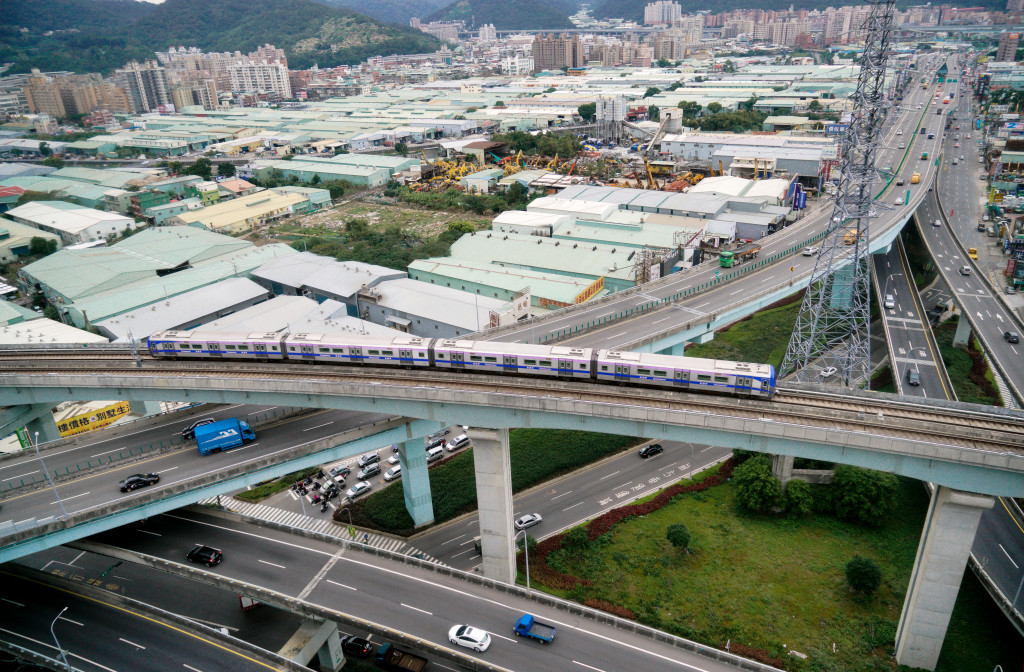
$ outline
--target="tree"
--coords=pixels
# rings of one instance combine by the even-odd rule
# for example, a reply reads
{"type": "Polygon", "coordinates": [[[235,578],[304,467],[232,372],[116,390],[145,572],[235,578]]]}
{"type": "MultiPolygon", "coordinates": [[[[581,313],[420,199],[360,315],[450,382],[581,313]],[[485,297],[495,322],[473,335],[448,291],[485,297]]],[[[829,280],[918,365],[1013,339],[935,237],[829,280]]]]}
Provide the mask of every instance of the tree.
{"type": "Polygon", "coordinates": [[[317,185],[321,183],[321,179],[319,173],[315,173],[313,177],[310,182],[314,185],[317,185]]]}
{"type": "Polygon", "coordinates": [[[503,108],[507,105],[503,101],[499,100],[495,102],[494,107],[499,108],[503,108]]]}
{"type": "Polygon", "coordinates": [[[660,108],[655,105],[650,105],[648,108],[648,119],[651,121],[660,121],[660,108]]]}
{"type": "Polygon", "coordinates": [[[236,174],[236,168],[234,164],[229,162],[226,162],[218,164],[217,171],[218,176],[225,177],[234,177],[236,174]]]}
{"type": "Polygon", "coordinates": [[[29,253],[34,256],[43,256],[48,255],[56,251],[57,247],[57,242],[56,240],[35,236],[30,239],[29,249],[29,253]]]}
{"type": "Polygon", "coordinates": [[[676,106],[681,109],[684,115],[690,117],[694,117],[698,115],[702,109],[702,105],[696,102],[692,101],[681,100],[676,106]]]}
{"type": "Polygon", "coordinates": [[[648,98],[656,95],[662,91],[658,88],[653,86],[647,88],[642,98],[648,98]]]}
{"type": "Polygon", "coordinates": [[[177,161],[168,161],[163,164],[168,170],[169,173],[174,174],[180,174],[183,168],[182,163],[177,161]]]}
{"type": "Polygon", "coordinates": [[[667,91],[674,91],[681,87],[682,87],[682,83],[678,81],[675,81],[677,82],[673,82],[668,88],[667,91]]]}
{"type": "Polygon", "coordinates": [[[394,146],[396,153],[404,157],[408,155],[409,150],[407,144],[403,142],[397,142],[394,146]]]}
{"type": "Polygon", "coordinates": [[[667,68],[672,66],[672,62],[666,59],[662,58],[656,62],[657,67],[662,68],[667,68]]]}
{"type": "Polygon", "coordinates": [[[784,504],[787,511],[793,514],[804,515],[811,513],[813,505],[813,499],[810,486],[805,480],[793,479],[786,484],[784,495],[784,504]]]}
{"type": "Polygon", "coordinates": [[[726,60],[723,66],[723,71],[726,73],[736,73],[735,63],[731,60],[726,60]]]}
{"type": "Polygon", "coordinates": [[[579,115],[584,121],[593,122],[596,118],[596,103],[586,103],[579,106],[577,111],[579,115]]]}
{"type": "Polygon", "coordinates": [[[181,170],[182,174],[201,176],[205,181],[212,179],[212,162],[207,158],[203,157],[197,159],[191,166],[185,167],[181,170]]]}
{"type": "Polygon", "coordinates": [[[779,505],[782,500],[782,489],[781,482],[772,475],[769,458],[762,454],[748,460],[734,470],[734,475],[737,485],[737,496],[742,505],[749,510],[764,513],[779,505]]]}
{"type": "Polygon", "coordinates": [[[688,547],[691,540],[691,534],[685,524],[681,523],[677,523],[668,526],[666,533],[666,537],[671,544],[685,554],[688,553],[688,547]]]}
{"type": "Polygon", "coordinates": [[[811,111],[817,112],[821,110],[822,107],[820,103],[816,98],[809,103],[808,108],[811,111]]]}
{"type": "Polygon", "coordinates": [[[873,594],[881,584],[881,571],[877,564],[871,559],[856,555],[845,565],[845,573],[848,584],[855,591],[869,595],[873,594]]]}
{"type": "Polygon", "coordinates": [[[892,514],[897,504],[898,478],[892,474],[844,465],[836,465],[831,489],[833,502],[836,515],[843,519],[880,527],[892,514]]]}
{"type": "Polygon", "coordinates": [[[53,167],[58,169],[65,166],[65,162],[59,157],[50,155],[42,161],[43,165],[53,167]]]}
{"type": "Polygon", "coordinates": [[[710,102],[707,107],[708,111],[712,114],[716,114],[722,111],[723,107],[720,103],[716,102],[710,102]]]}
{"type": "Polygon", "coordinates": [[[50,146],[47,142],[41,142],[39,146],[39,154],[44,157],[49,157],[52,153],[50,146]]]}

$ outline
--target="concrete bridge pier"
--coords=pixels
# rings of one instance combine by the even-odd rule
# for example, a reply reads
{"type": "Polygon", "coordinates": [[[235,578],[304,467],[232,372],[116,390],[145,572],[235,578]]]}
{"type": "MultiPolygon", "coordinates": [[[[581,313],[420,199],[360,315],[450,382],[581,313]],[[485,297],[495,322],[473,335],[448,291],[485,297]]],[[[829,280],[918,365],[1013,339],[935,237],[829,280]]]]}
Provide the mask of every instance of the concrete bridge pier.
{"type": "MultiPolygon", "coordinates": [[[[38,419],[42,419],[41,425],[45,425],[45,420],[48,418],[52,431],[35,427],[31,429],[40,432],[40,443],[55,439],[43,438],[52,434],[57,438],[60,438],[51,411],[52,407],[48,404],[26,404],[7,407],[0,409],[0,436],[5,436],[16,431],[22,427],[27,427],[38,419]]],[[[31,431],[28,436],[32,437],[31,431]]]]}
{"type": "Polygon", "coordinates": [[[485,577],[508,583],[514,583],[516,576],[514,545],[513,510],[509,441],[509,430],[472,427],[467,431],[473,445],[482,557],[482,572],[485,577]]]}
{"type": "Polygon", "coordinates": [[[961,319],[958,320],[957,329],[954,335],[953,342],[953,346],[967,346],[972,331],[970,323],[962,313],[963,309],[961,307],[961,319]]]}
{"type": "Polygon", "coordinates": [[[793,478],[793,472],[794,458],[793,456],[774,454],[770,455],[772,475],[780,480],[784,485],[793,478]]]}
{"type": "Polygon", "coordinates": [[[423,439],[418,437],[406,441],[400,444],[398,453],[406,507],[417,528],[434,522],[430,485],[423,439]]]}
{"type": "Polygon", "coordinates": [[[160,414],[162,411],[160,401],[144,400],[146,401],[136,400],[130,400],[129,402],[132,413],[145,417],[160,414]]]}
{"type": "Polygon", "coordinates": [[[38,432],[38,440],[39,444],[60,440],[61,437],[52,414],[52,406],[48,404],[36,404],[31,406],[32,412],[36,417],[26,424],[26,430],[28,431],[30,440],[35,441],[35,433],[38,432]]]}
{"type": "Polygon", "coordinates": [[[278,653],[283,656],[303,666],[307,666],[314,655],[318,656],[320,672],[337,672],[343,667],[345,660],[340,640],[337,624],[331,621],[318,621],[307,618],[293,636],[289,639],[278,653]]]}
{"type": "Polygon", "coordinates": [[[944,486],[936,486],[933,492],[895,640],[897,663],[911,667],[934,670],[937,662],[982,512],[992,507],[995,501],[990,496],[958,491],[944,486]]]}

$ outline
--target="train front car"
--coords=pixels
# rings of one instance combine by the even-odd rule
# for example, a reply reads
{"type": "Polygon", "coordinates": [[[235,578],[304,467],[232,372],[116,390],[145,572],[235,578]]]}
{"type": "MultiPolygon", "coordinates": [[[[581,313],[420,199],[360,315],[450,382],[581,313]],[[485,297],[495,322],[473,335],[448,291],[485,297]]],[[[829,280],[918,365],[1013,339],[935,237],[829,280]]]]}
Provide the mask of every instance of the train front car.
{"type": "Polygon", "coordinates": [[[477,372],[503,373],[536,377],[583,379],[591,380],[592,350],[588,348],[573,348],[562,346],[549,346],[508,343],[493,341],[480,342],[452,339],[434,341],[434,364],[436,368],[477,372]]]}
{"type": "Polygon", "coordinates": [[[333,364],[362,364],[373,366],[430,367],[430,346],[432,339],[413,336],[377,337],[343,333],[332,334],[312,333],[289,334],[284,340],[287,358],[292,361],[314,362],[333,364]]]}
{"type": "Polygon", "coordinates": [[[281,348],[282,332],[235,332],[197,329],[186,331],[165,331],[155,333],[149,337],[149,348],[152,355],[163,357],[176,357],[266,361],[283,359],[281,348]]]}
{"type": "Polygon", "coordinates": [[[602,382],[662,388],[760,398],[770,398],[774,393],[774,369],[770,365],[643,353],[599,350],[596,359],[596,379],[602,382]]]}

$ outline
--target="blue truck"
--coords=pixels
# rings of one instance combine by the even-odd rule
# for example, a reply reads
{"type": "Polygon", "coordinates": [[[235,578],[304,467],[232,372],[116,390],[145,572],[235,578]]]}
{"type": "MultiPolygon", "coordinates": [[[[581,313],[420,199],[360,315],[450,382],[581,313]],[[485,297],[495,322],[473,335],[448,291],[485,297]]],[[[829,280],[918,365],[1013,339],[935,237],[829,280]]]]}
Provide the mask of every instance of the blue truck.
{"type": "Polygon", "coordinates": [[[218,450],[225,450],[240,446],[245,442],[255,440],[256,436],[254,432],[247,423],[236,418],[230,418],[220,421],[195,427],[195,437],[199,453],[204,456],[218,450]]]}
{"type": "Polygon", "coordinates": [[[380,646],[375,656],[375,660],[377,664],[385,669],[395,672],[421,672],[426,669],[428,662],[426,659],[406,651],[395,648],[391,643],[385,643],[380,646]]]}
{"type": "Polygon", "coordinates": [[[554,639],[556,630],[554,626],[537,621],[533,615],[528,614],[524,614],[516,623],[513,630],[515,635],[529,637],[537,640],[545,644],[549,643],[554,639]]]}

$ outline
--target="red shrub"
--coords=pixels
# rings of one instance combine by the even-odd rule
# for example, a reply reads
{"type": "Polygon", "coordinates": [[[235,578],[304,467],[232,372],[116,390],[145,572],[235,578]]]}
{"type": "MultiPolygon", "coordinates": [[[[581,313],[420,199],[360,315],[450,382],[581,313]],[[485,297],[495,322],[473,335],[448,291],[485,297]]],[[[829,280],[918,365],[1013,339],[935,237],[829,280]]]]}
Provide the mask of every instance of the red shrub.
{"type": "Polygon", "coordinates": [[[784,665],[785,661],[780,658],[771,658],[768,652],[765,650],[733,642],[729,645],[731,653],[769,665],[780,668],[784,665]]]}
{"type": "Polygon", "coordinates": [[[601,610],[616,616],[632,620],[636,619],[635,614],[630,610],[624,607],[610,603],[608,601],[596,598],[590,598],[584,602],[584,605],[590,607],[601,610]]]}

